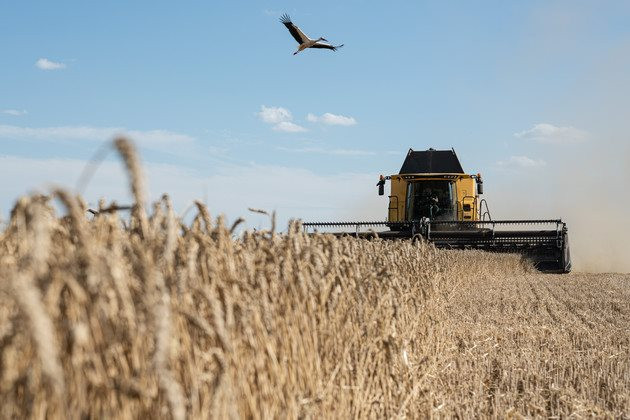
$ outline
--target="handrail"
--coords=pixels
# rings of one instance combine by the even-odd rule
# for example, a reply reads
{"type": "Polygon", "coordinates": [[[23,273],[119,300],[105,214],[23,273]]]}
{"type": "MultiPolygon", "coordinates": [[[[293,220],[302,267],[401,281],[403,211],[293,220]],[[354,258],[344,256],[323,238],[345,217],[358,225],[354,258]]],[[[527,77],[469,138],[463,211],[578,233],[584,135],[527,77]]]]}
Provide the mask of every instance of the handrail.
{"type": "Polygon", "coordinates": [[[479,203],[479,219],[485,221],[485,216],[487,215],[488,216],[488,220],[491,221],[492,219],[488,204],[486,200],[485,199],[481,199],[479,203]],[[486,209],[485,213],[484,211],[483,213],[483,207],[485,203],[486,209]]]}
{"type": "Polygon", "coordinates": [[[442,225],[492,225],[517,224],[548,224],[552,223],[557,225],[556,229],[560,231],[567,225],[560,219],[534,219],[530,220],[518,219],[513,220],[499,220],[477,221],[456,221],[436,220],[432,221],[424,220],[414,220],[394,222],[386,221],[367,221],[317,222],[306,222],[302,223],[303,228],[312,227],[318,227],[371,226],[394,226],[401,227],[410,226],[414,224],[423,225],[421,224],[442,225]]]}

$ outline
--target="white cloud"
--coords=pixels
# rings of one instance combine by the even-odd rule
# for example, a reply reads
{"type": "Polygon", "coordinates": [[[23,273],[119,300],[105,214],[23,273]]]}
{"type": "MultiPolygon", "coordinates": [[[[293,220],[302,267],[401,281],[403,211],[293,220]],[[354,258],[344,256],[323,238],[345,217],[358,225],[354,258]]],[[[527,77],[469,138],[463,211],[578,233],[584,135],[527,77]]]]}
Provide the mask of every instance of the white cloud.
{"type": "Polygon", "coordinates": [[[75,141],[103,141],[110,140],[119,135],[124,135],[141,144],[147,145],[156,144],[185,143],[190,143],[194,141],[194,138],[185,134],[178,133],[165,130],[130,130],[120,127],[67,126],[33,128],[10,125],[0,125],[0,138],[11,139],[43,140],[52,141],[62,141],[66,140],[75,141]]]}
{"type": "Polygon", "coordinates": [[[271,124],[277,124],[281,122],[292,121],[292,115],[290,111],[284,108],[280,107],[268,107],[262,104],[261,111],[257,113],[259,117],[263,122],[271,124]]]}
{"type": "Polygon", "coordinates": [[[257,113],[258,117],[264,122],[268,124],[274,124],[273,130],[290,133],[305,132],[307,129],[299,125],[292,122],[293,117],[290,111],[281,107],[268,107],[262,104],[260,112],[257,113]]]}
{"type": "Polygon", "coordinates": [[[287,121],[283,121],[276,124],[273,128],[274,130],[279,131],[291,133],[302,132],[308,131],[305,128],[297,124],[287,121]]]}
{"type": "Polygon", "coordinates": [[[302,148],[293,148],[279,147],[276,149],[284,151],[299,153],[312,153],[332,155],[345,156],[373,156],[377,154],[376,152],[362,150],[346,149],[328,149],[312,147],[302,148]]]}
{"type": "Polygon", "coordinates": [[[338,125],[347,126],[356,125],[357,122],[355,118],[346,116],[329,113],[324,113],[323,115],[319,116],[309,113],[307,116],[307,120],[310,122],[319,122],[328,125],[338,125]]]}
{"type": "Polygon", "coordinates": [[[36,61],[35,65],[40,69],[45,70],[57,70],[66,68],[66,64],[60,62],[56,62],[49,60],[46,58],[40,58],[36,61]]]}
{"type": "Polygon", "coordinates": [[[499,161],[498,164],[500,166],[511,167],[518,166],[516,167],[527,168],[546,166],[546,162],[540,159],[536,160],[525,156],[511,156],[508,160],[504,161],[499,161]]]}
{"type": "Polygon", "coordinates": [[[536,141],[540,143],[557,144],[576,143],[584,141],[588,138],[588,132],[569,126],[563,127],[545,123],[540,123],[534,125],[531,129],[519,132],[514,134],[515,137],[530,140],[536,141]]]}
{"type": "Polygon", "coordinates": [[[28,111],[24,110],[7,109],[5,110],[0,111],[1,113],[14,116],[22,116],[27,114],[27,112],[28,111]]]}

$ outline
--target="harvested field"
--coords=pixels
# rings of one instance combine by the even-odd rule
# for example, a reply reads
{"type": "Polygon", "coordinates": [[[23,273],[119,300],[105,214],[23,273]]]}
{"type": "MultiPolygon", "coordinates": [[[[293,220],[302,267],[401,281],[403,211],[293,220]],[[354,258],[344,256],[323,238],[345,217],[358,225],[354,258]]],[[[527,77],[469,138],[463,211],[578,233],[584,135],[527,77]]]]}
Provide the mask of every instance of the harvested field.
{"type": "Polygon", "coordinates": [[[630,303],[630,276],[577,274],[557,276],[538,274],[517,256],[437,250],[429,244],[304,235],[295,224],[283,235],[270,230],[237,235],[199,203],[194,221],[187,225],[175,217],[167,196],[146,212],[144,188],[135,155],[127,142],[117,143],[129,170],[136,205],[129,221],[114,211],[88,218],[82,201],[62,191],[20,199],[0,239],[0,416],[68,418],[93,417],[251,418],[286,417],[366,418],[440,416],[482,417],[487,416],[628,416],[630,412],[630,303]],[[50,205],[53,198],[67,209],[61,217],[50,205]]]}
{"type": "Polygon", "coordinates": [[[545,275],[538,273],[510,272],[503,276],[478,276],[454,291],[441,313],[447,343],[439,374],[431,388],[436,391],[436,402],[443,415],[464,417],[501,416],[511,413],[532,417],[569,416],[627,417],[630,413],[630,275],[573,273],[568,275],[545,275]]]}

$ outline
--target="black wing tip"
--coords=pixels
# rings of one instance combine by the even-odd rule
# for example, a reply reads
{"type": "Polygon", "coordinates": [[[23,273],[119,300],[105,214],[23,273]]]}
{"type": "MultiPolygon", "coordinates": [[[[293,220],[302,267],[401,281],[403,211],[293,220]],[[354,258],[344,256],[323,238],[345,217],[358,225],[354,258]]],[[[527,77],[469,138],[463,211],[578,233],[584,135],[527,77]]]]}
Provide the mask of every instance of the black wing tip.
{"type": "Polygon", "coordinates": [[[280,22],[284,24],[290,24],[292,23],[290,18],[288,14],[284,13],[280,18],[280,22]]]}
{"type": "Polygon", "coordinates": [[[334,51],[344,46],[344,44],[339,44],[341,45],[336,46],[329,44],[316,43],[309,48],[322,49],[328,49],[334,51]]]}

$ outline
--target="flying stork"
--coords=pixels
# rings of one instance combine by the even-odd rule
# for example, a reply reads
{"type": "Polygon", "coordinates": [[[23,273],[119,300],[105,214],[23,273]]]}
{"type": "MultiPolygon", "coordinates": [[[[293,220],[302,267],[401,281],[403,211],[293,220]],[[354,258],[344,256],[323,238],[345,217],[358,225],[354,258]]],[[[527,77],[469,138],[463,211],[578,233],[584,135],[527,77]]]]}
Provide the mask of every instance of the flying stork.
{"type": "Polygon", "coordinates": [[[287,28],[296,41],[300,44],[297,51],[292,54],[295,55],[307,48],[318,48],[329,49],[335,51],[339,48],[343,47],[343,44],[336,46],[330,44],[319,42],[321,41],[328,42],[325,38],[321,37],[315,40],[311,39],[307,36],[295,25],[291,21],[290,17],[286,14],[285,14],[280,17],[280,22],[284,24],[287,28]]]}

